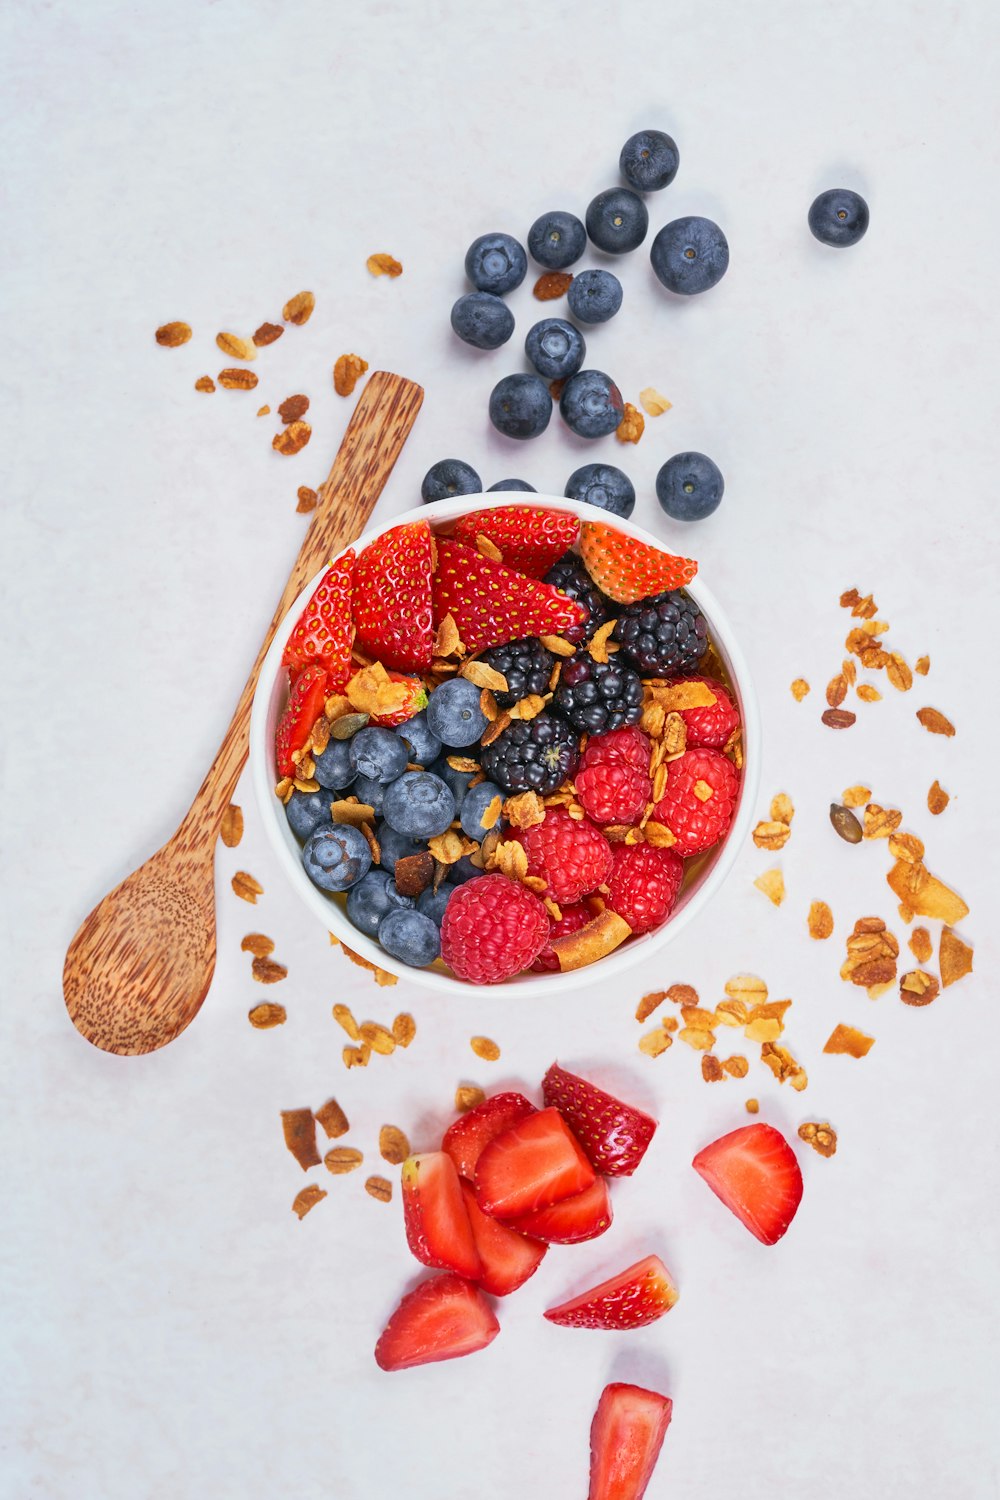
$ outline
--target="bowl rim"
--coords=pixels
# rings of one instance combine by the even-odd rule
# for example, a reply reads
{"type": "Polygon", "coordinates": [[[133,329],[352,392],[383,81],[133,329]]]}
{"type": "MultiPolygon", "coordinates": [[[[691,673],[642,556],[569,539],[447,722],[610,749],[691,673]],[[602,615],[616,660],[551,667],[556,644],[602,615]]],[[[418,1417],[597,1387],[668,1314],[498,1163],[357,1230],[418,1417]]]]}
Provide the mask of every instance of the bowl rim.
{"type": "Polygon", "coordinates": [[[482,994],[488,988],[527,999],[559,995],[622,973],[661,950],[701,914],[732,871],[753,819],[760,777],[761,725],[759,704],[749,666],[725,612],[699,571],[686,589],[706,615],[713,640],[729,670],[741,713],[744,755],[739,802],[735,818],[713,864],[680,909],[662,927],[626,943],[594,964],[569,972],[518,975],[499,986],[483,987],[432,969],[416,969],[399,962],[349,922],[341,908],[313,885],[302,868],[298,846],[273,794],[277,776],[274,766],[272,736],[268,727],[270,709],[281,675],[281,660],[287,636],[287,622],[298,617],[328,567],[353,547],[358,553],[373,540],[396,527],[419,520],[449,522],[471,512],[503,506],[569,511],[580,519],[610,524],[632,537],[665,552],[670,550],[665,542],[634,522],[568,497],[528,492],[485,492],[414,506],[373,526],[338,551],[308,581],[279,624],[260,670],[251,710],[249,746],[251,781],[268,840],[287,879],[307,908],[340,940],[369,962],[416,985],[452,995],[482,994]]]}

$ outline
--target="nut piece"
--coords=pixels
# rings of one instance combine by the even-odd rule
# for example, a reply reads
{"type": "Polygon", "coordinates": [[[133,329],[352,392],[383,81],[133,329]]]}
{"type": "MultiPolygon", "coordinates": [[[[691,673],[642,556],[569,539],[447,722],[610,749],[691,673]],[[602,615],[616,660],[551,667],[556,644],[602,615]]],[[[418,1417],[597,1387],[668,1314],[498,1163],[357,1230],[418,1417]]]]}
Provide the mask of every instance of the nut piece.
{"type": "Polygon", "coordinates": [[[662,414],[671,409],[672,403],[653,387],[646,387],[640,393],[639,399],[642,406],[648,415],[655,416],[662,414]]]}
{"type": "Polygon", "coordinates": [[[367,270],[375,277],[386,275],[393,279],[402,274],[403,268],[401,263],[392,256],[386,253],[375,253],[368,257],[366,263],[367,270]]]}
{"type": "Polygon", "coordinates": [[[876,1041],[855,1028],[838,1023],[823,1048],[824,1053],[849,1055],[856,1058],[864,1057],[876,1041]]]}
{"type": "Polygon", "coordinates": [[[907,1004],[914,1006],[921,1006],[931,1003],[939,994],[940,986],[936,977],[919,969],[904,974],[900,980],[900,998],[907,1004]]]}
{"type": "Polygon", "coordinates": [[[807,696],[810,691],[810,685],[805,679],[797,678],[791,683],[790,690],[796,701],[801,701],[807,696]]]}
{"type": "Polygon", "coordinates": [[[914,671],[921,676],[926,676],[930,668],[930,657],[925,655],[918,658],[914,665],[914,671]]]}
{"type": "Polygon", "coordinates": [[[383,1125],[380,1130],[379,1137],[379,1147],[380,1153],[384,1160],[394,1165],[400,1165],[410,1154],[410,1148],[408,1140],[404,1132],[396,1126],[390,1125],[383,1125]]]}
{"type": "Polygon", "coordinates": [[[537,300],[544,301],[556,299],[565,295],[573,279],[573,274],[561,271],[552,271],[543,274],[537,280],[533,289],[533,294],[537,300]]]}
{"type": "Polygon", "coordinates": [[[829,706],[835,709],[843,702],[847,692],[847,681],[842,673],[830,680],[826,689],[826,699],[829,706]]]}
{"type": "Polygon", "coordinates": [[[745,1106],[747,1112],[753,1115],[757,1114],[759,1111],[759,1101],[755,1098],[751,1098],[746,1101],[745,1106]]]}
{"type": "Polygon", "coordinates": [[[475,1055],[484,1061],[497,1061],[501,1055],[501,1049],[495,1042],[485,1036],[473,1036],[470,1040],[470,1046],[475,1055]]]}
{"type": "Polygon", "coordinates": [[[365,1189],[367,1193],[378,1201],[389,1202],[392,1197],[392,1184],[382,1176],[370,1176],[365,1183],[365,1189]]]}
{"type": "Polygon", "coordinates": [[[284,330],[283,326],[264,321],[253,334],[253,343],[258,347],[270,345],[283,335],[284,330]]]}
{"type": "Polygon", "coordinates": [[[256,904],[257,897],[263,893],[263,888],[257,880],[246,871],[238,871],[232,878],[231,885],[235,894],[251,904],[256,904]]]}
{"type": "Polygon", "coordinates": [[[808,1144],[823,1157],[829,1158],[836,1153],[837,1145],[837,1136],[828,1122],[806,1122],[798,1128],[798,1136],[808,1144]]]}
{"type": "Polygon", "coordinates": [[[645,423],[644,418],[637,408],[631,403],[625,403],[623,417],[616,431],[616,437],[620,442],[637,444],[643,434],[645,423]]]}
{"type": "Polygon", "coordinates": [[[315,1123],[311,1109],[295,1109],[281,1112],[282,1127],[287,1148],[304,1170],[319,1163],[320,1158],[315,1141],[315,1123]]]}
{"type": "Polygon", "coordinates": [[[862,825],[854,814],[848,807],[831,803],[829,813],[831,823],[838,836],[850,844],[859,844],[864,836],[862,825]]]}
{"type": "Polygon", "coordinates": [[[241,808],[235,804],[229,804],[224,812],[220,827],[220,836],[224,845],[230,848],[238,846],[242,839],[244,828],[244,821],[241,808]]]}
{"type": "Polygon", "coordinates": [[[852,712],[839,709],[827,709],[821,716],[822,722],[829,727],[839,729],[853,726],[856,721],[856,715],[852,712]]]}
{"type": "Polygon", "coordinates": [[[352,394],[360,377],[369,369],[368,363],[359,356],[352,353],[340,355],[335,363],[333,373],[333,382],[336,393],[345,397],[352,394]]]}
{"type": "Polygon", "coordinates": [[[817,940],[823,940],[830,937],[834,929],[834,923],[832,913],[828,904],[822,901],[814,901],[810,905],[808,917],[808,930],[811,937],[817,940]]]}
{"type": "Polygon", "coordinates": [[[278,407],[278,414],[281,421],[287,425],[302,418],[310,405],[309,398],[303,394],[296,394],[285,399],[278,407]]]}
{"type": "Polygon", "coordinates": [[[484,1102],[486,1095],[482,1089],[474,1086],[460,1085],[456,1090],[454,1099],[455,1107],[460,1113],[464,1113],[484,1102]]]}
{"type": "Polygon", "coordinates": [[[316,1120],[322,1127],[327,1137],[331,1139],[337,1139],[346,1134],[349,1129],[348,1119],[336,1099],[330,1098],[315,1113],[316,1120]]]}
{"type": "Polygon", "coordinates": [[[789,1082],[794,1090],[801,1091],[808,1085],[807,1075],[794,1058],[788,1049],[765,1042],[761,1049],[761,1059],[771,1070],[779,1083],[789,1082]]]}
{"type": "Polygon", "coordinates": [[[293,1201],[292,1209],[301,1221],[314,1206],[328,1195],[326,1191],[315,1185],[311,1184],[300,1190],[293,1201]]]}
{"type": "Polygon", "coordinates": [[[939,946],[939,963],[942,985],[946,988],[973,970],[973,948],[962,941],[948,926],[942,930],[939,946]]]}
{"type": "Polygon", "coordinates": [[[309,319],[315,307],[315,297],[311,291],[303,291],[290,298],[283,307],[282,316],[285,322],[300,326],[304,325],[309,319]]]}
{"type": "Polygon", "coordinates": [[[312,429],[309,423],[301,420],[293,420],[282,431],[275,434],[272,440],[272,448],[283,456],[292,456],[298,453],[310,440],[312,433],[312,429]]]}
{"type": "Polygon", "coordinates": [[[923,965],[931,959],[933,952],[933,944],[929,931],[924,927],[916,927],[912,932],[908,941],[908,945],[915,958],[923,965]]]}
{"type": "Polygon", "coordinates": [[[347,1147],[336,1147],[329,1150],[323,1160],[324,1164],[329,1172],[333,1175],[343,1175],[356,1169],[363,1162],[363,1153],[355,1148],[347,1147]]]}
{"type": "Polygon", "coordinates": [[[217,377],[220,385],[225,389],[244,390],[252,390],[258,385],[258,376],[252,371],[236,367],[221,370],[217,377]]]}
{"type": "Polygon", "coordinates": [[[938,815],[944,811],[950,800],[950,796],[940,785],[936,779],[928,791],[927,800],[928,808],[932,815],[938,815]]]}
{"type": "Polygon", "coordinates": [[[948,719],[936,709],[930,708],[923,708],[918,710],[916,716],[921,724],[931,733],[948,737],[953,737],[956,732],[954,727],[948,719]]]}
{"type": "Polygon", "coordinates": [[[252,1008],[248,1013],[248,1020],[255,1029],[270,1029],[283,1024],[288,1017],[285,1008],[279,1004],[271,1003],[263,1003],[252,1008]]]}
{"type": "Polygon", "coordinates": [[[776,867],[765,872],[754,881],[754,886],[764,894],[776,907],[781,905],[786,895],[784,880],[781,870],[776,867]]]}
{"type": "Polygon", "coordinates": [[[311,513],[316,507],[318,500],[317,491],[305,486],[299,486],[297,493],[297,500],[296,511],[302,514],[311,513]]]}
{"type": "Polygon", "coordinates": [[[155,339],[158,345],[169,348],[178,347],[189,341],[192,336],[192,330],[189,324],[182,321],[174,321],[160,326],[155,333],[155,339]]]}

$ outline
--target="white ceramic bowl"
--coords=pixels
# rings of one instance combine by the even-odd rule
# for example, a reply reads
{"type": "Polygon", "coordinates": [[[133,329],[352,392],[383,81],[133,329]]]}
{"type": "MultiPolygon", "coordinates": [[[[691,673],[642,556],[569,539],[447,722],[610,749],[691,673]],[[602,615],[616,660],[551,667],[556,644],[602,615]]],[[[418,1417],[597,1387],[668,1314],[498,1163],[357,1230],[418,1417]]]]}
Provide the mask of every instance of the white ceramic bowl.
{"type": "MultiPolygon", "coordinates": [[[[745,659],[724,613],[699,573],[687,589],[706,617],[710,635],[735,690],[743,724],[744,762],[737,810],[725,841],[696,860],[693,877],[687,877],[670,920],[656,931],[630,940],[597,963],[571,972],[540,975],[523,974],[506,982],[504,988],[521,997],[554,996],[593,982],[613,982],[616,976],[665,947],[700,914],[725,880],[750,827],[759,779],[760,721],[758,704],[745,659]]],[[[345,896],[328,896],[312,884],[302,867],[300,846],[289,828],[282,805],[273,792],[278,779],[274,756],[275,729],[287,698],[287,682],[280,663],[287,635],[326,568],[306,585],[277,632],[262,667],[253,706],[250,729],[250,759],[253,784],[265,827],[282,868],[304,904],[327,929],[371,962],[417,984],[455,995],[474,993],[479,988],[457,978],[440,963],[419,971],[400,963],[347,921],[345,896]]],[[[608,523],[642,542],[666,550],[660,540],[634,524],[599,509],[564,498],[528,493],[509,492],[457,497],[407,511],[368,531],[353,545],[358,553],[375,537],[396,526],[417,520],[445,523],[470,512],[499,505],[542,507],[575,513],[581,519],[608,523]]]]}

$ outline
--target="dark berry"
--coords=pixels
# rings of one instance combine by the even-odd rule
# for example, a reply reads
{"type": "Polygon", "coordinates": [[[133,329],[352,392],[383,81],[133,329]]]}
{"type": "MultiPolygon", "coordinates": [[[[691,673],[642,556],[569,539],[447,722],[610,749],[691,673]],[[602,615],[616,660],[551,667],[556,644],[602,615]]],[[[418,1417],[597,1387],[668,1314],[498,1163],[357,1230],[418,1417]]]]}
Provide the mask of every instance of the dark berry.
{"type": "Polygon", "coordinates": [[[528,234],[528,247],[531,254],[538,263],[550,270],[562,270],[578,260],[586,248],[586,230],[579,218],[569,212],[556,210],[542,215],[533,224],[528,234]]]}
{"type": "Polygon", "coordinates": [[[490,781],[483,781],[470,789],[464,799],[461,814],[461,827],[467,837],[478,842],[482,841],[490,830],[497,825],[498,817],[494,817],[488,826],[482,822],[487,810],[497,797],[503,800],[503,792],[500,787],[490,781]]]}
{"type": "Polygon", "coordinates": [[[623,471],[612,465],[593,463],[578,468],[569,477],[564,492],[567,497],[596,506],[624,518],[630,516],[635,506],[636,494],[631,481],[623,471]]]}
{"type": "Polygon", "coordinates": [[[360,775],[387,784],[403,773],[409,758],[406,745],[391,729],[369,726],[356,733],[349,742],[352,763],[360,775]]]}
{"type": "Polygon", "coordinates": [[[488,292],[477,291],[463,296],[456,301],[451,310],[451,326],[456,335],[469,345],[484,350],[493,350],[507,342],[513,333],[515,325],[514,316],[501,298],[488,292]]]}
{"type": "Polygon", "coordinates": [[[558,715],[544,711],[529,721],[515,721],[481,752],[484,772],[509,794],[533,790],[543,795],[553,792],[572,776],[579,761],[578,734],[566,720],[558,715]]]}
{"type": "Polygon", "coordinates": [[[590,269],[579,273],[570,285],[567,295],[568,305],[571,312],[579,321],[592,324],[603,323],[613,317],[621,306],[623,295],[621,283],[613,273],[602,269],[590,269]]]}
{"type": "Polygon", "coordinates": [[[586,354],[586,344],[580,331],[567,321],[557,318],[549,318],[536,323],[529,331],[525,343],[526,354],[538,372],[547,379],[564,379],[580,370],[586,354]]]}
{"type": "Polygon", "coordinates": [[[709,458],[700,452],[690,451],[675,455],[664,463],[657,474],[655,484],[658,502],[666,514],[675,520],[694,521],[704,519],[715,511],[724,495],[724,480],[720,468],[709,458]]]}
{"type": "Polygon", "coordinates": [[[639,675],[616,657],[606,663],[598,663],[584,650],[564,661],[554,697],[554,705],[578,731],[596,735],[637,723],[641,716],[643,703],[643,687],[639,675]]]}
{"type": "Polygon", "coordinates": [[[484,869],[474,864],[470,855],[463,855],[460,860],[448,867],[449,880],[456,885],[480,878],[485,874],[484,869]]]}
{"type": "Polygon", "coordinates": [[[676,144],[670,135],[658,130],[644,130],[630,137],[621,151],[619,163],[620,169],[627,182],[637,191],[644,192],[660,190],[672,182],[679,167],[679,152],[676,144]]]}
{"type": "Polygon", "coordinates": [[[456,886],[450,882],[444,881],[435,892],[430,887],[420,894],[417,900],[417,910],[422,914],[430,918],[440,928],[446,906],[456,886]]]}
{"type": "Polygon", "coordinates": [[[726,238],[720,227],[711,220],[696,215],[672,221],[659,231],[651,244],[650,257],[655,275],[668,290],[681,295],[693,295],[714,287],[724,276],[729,264],[729,250],[726,238]]]}
{"type": "Polygon", "coordinates": [[[579,436],[593,439],[613,433],[621,422],[624,412],[624,403],[619,388],[605,372],[587,368],[576,373],[565,382],[560,398],[560,412],[567,425],[579,436]]]}
{"type": "Polygon", "coordinates": [[[380,848],[381,857],[380,861],[382,868],[394,874],[396,861],[400,859],[426,850],[426,840],[399,833],[386,822],[381,820],[376,826],[375,832],[380,848]]]}
{"type": "Polygon", "coordinates": [[[357,796],[360,802],[372,807],[376,815],[381,816],[386,786],[387,785],[376,779],[358,775],[351,787],[351,794],[357,796]]]}
{"type": "Polygon", "coordinates": [[[306,840],[322,824],[329,821],[331,800],[329,792],[322,789],[318,792],[305,793],[295,790],[285,806],[287,820],[293,832],[299,839],[306,840]]]}
{"type": "Polygon", "coordinates": [[[551,417],[552,399],[547,385],[538,375],[514,374],[501,379],[491,393],[489,403],[489,417],[495,428],[505,436],[521,440],[537,437],[545,430],[551,417]]]}
{"type": "Polygon", "coordinates": [[[610,616],[611,612],[608,602],[591,578],[585,566],[576,554],[568,552],[546,573],[544,581],[584,606],[588,613],[588,618],[582,626],[569,628],[564,632],[565,638],[576,645],[591,638],[596,631],[610,616]]]}
{"type": "Polygon", "coordinates": [[[530,694],[544,695],[548,691],[552,671],[556,658],[535,637],[510,642],[503,646],[494,647],[483,653],[483,660],[507,679],[508,691],[493,691],[498,707],[506,709],[530,694]]]}
{"type": "Polygon", "coordinates": [[[458,771],[449,765],[446,758],[442,756],[427,769],[446,783],[451,790],[455,799],[456,809],[456,816],[459,813],[470,783],[477,773],[476,771],[458,771]]]}
{"type": "Polygon", "coordinates": [[[814,201],[809,209],[808,220],[810,230],[817,240],[829,246],[845,248],[856,244],[866,233],[869,223],[869,211],[867,203],[860,195],[850,189],[832,189],[821,193],[814,201]]]}
{"type": "Polygon", "coordinates": [[[426,710],[428,727],[445,745],[464,747],[478,742],[489,724],[480,706],[481,690],[465,678],[455,677],[440,684],[431,694],[426,710]]]}
{"type": "Polygon", "coordinates": [[[400,725],[393,730],[404,742],[408,748],[410,761],[429,769],[441,752],[443,742],[430,730],[425,709],[400,725]]]}
{"type": "Polygon", "coordinates": [[[534,487],[520,479],[504,479],[490,486],[488,492],[536,492],[534,487]]]}
{"type": "Polygon", "coordinates": [[[323,753],[314,757],[315,768],[314,777],[323,788],[343,790],[352,784],[357,774],[350,755],[350,742],[331,739],[323,753]]]}
{"type": "Polygon", "coordinates": [[[707,649],[707,625],[699,608],[687,594],[675,589],[622,607],[612,636],[622,644],[622,652],[644,677],[663,677],[694,672],[707,649]]]}
{"type": "Polygon", "coordinates": [[[470,465],[459,459],[445,459],[437,462],[427,471],[421,485],[421,498],[425,503],[434,502],[458,495],[478,494],[482,492],[482,483],[480,477],[470,465]]]}
{"type": "Polygon", "coordinates": [[[648,212],[642,199],[629,188],[615,187],[599,193],[591,202],[586,211],[586,227],[588,236],[595,245],[605,252],[619,254],[634,250],[645,238],[648,227],[648,212]]]}
{"type": "Polygon", "coordinates": [[[385,951],[401,962],[414,967],[426,967],[440,956],[440,933],[437,925],[430,917],[415,910],[404,908],[388,912],[378,926],[378,940],[385,951]]]}
{"type": "Polygon", "coordinates": [[[348,824],[332,824],[320,826],[309,838],[302,851],[302,862],[307,875],[318,888],[331,892],[345,891],[362,879],[371,867],[372,857],[368,844],[361,830],[348,824]]]}
{"type": "Polygon", "coordinates": [[[502,295],[516,288],[524,279],[527,269],[527,256],[522,246],[512,237],[503,233],[493,233],[478,237],[469,248],[465,260],[466,274],[479,291],[502,295]]]}
{"type": "Polygon", "coordinates": [[[444,833],[455,816],[455,798],[443,780],[426,771],[405,772],[386,789],[383,807],[384,820],[396,831],[414,837],[428,839],[444,833]]]}
{"type": "Polygon", "coordinates": [[[353,925],[372,939],[377,936],[379,923],[389,910],[400,908],[413,908],[413,899],[403,895],[398,891],[390,874],[382,869],[373,869],[350,890],[347,901],[347,916],[353,925]]]}

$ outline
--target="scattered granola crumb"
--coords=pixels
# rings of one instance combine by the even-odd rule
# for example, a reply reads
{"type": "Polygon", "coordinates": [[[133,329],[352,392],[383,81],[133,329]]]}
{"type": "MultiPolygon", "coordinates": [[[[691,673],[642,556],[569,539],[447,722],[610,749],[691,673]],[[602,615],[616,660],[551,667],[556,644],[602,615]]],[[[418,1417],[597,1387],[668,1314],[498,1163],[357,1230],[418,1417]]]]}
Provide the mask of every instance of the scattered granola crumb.
{"type": "Polygon", "coordinates": [[[811,689],[809,684],[805,679],[797,678],[791,683],[790,690],[796,701],[801,701],[807,696],[811,689]]]}
{"type": "Polygon", "coordinates": [[[640,1039],[638,1045],[640,1051],[651,1057],[659,1056],[672,1045],[673,1039],[663,1027],[658,1027],[644,1034],[640,1039]]]}
{"type": "Polygon", "coordinates": [[[331,1097],[315,1113],[315,1117],[329,1139],[337,1139],[348,1133],[349,1123],[346,1115],[336,1099],[331,1097]]]}
{"type": "Polygon", "coordinates": [[[239,336],[226,332],[221,332],[216,335],[216,345],[227,357],[245,361],[255,360],[257,356],[257,350],[254,343],[239,336]]]}
{"type": "Polygon", "coordinates": [[[390,1029],[377,1022],[367,1020],[360,1023],[359,1030],[363,1042],[368,1044],[374,1052],[380,1055],[390,1055],[395,1051],[396,1045],[395,1039],[390,1029]]]}
{"type": "Polygon", "coordinates": [[[295,394],[285,399],[278,407],[278,414],[281,421],[286,425],[299,420],[309,408],[310,402],[308,397],[303,394],[295,394]]]}
{"type": "Polygon", "coordinates": [[[862,683],[857,686],[856,691],[857,696],[861,701],[868,702],[872,702],[881,701],[882,697],[881,693],[873,686],[869,684],[862,683]]]}
{"type": "Polygon", "coordinates": [[[780,869],[773,868],[765,872],[754,881],[754,886],[764,894],[777,908],[781,905],[785,898],[786,893],[783,875],[780,869]]]}
{"type": "Polygon", "coordinates": [[[258,408],[257,417],[261,417],[270,414],[271,410],[270,406],[267,403],[258,408]]]}
{"type": "Polygon", "coordinates": [[[928,808],[932,815],[940,815],[946,808],[950,800],[950,795],[941,786],[936,779],[928,791],[927,800],[928,808]]]}
{"type": "Polygon", "coordinates": [[[281,1111],[282,1126],[286,1147],[304,1170],[319,1164],[320,1159],[315,1140],[315,1121],[311,1110],[305,1108],[281,1111]]]}
{"type": "Polygon", "coordinates": [[[856,715],[852,712],[839,709],[828,709],[821,716],[821,721],[828,727],[839,729],[853,726],[856,722],[856,715]]]}
{"type": "Polygon", "coordinates": [[[253,334],[253,343],[259,347],[270,345],[283,335],[284,330],[283,326],[264,321],[253,334]]]}
{"type": "Polygon", "coordinates": [[[394,1165],[400,1165],[410,1154],[410,1145],[407,1137],[401,1129],[393,1125],[383,1125],[380,1130],[379,1137],[379,1147],[380,1153],[384,1160],[394,1165]]]}
{"type": "Polygon", "coordinates": [[[836,1134],[828,1122],[816,1122],[810,1121],[802,1124],[798,1130],[798,1136],[822,1156],[828,1158],[833,1156],[837,1149],[837,1138],[836,1134]]]}
{"type": "Polygon", "coordinates": [[[207,374],[196,379],[194,385],[194,389],[199,392],[208,393],[215,392],[216,388],[214,380],[207,374]]]}
{"type": "Polygon", "coordinates": [[[917,711],[916,716],[921,724],[931,733],[948,737],[953,737],[956,732],[954,727],[948,719],[936,709],[927,707],[917,711]]]}
{"type": "Polygon", "coordinates": [[[573,279],[573,273],[561,271],[551,271],[543,274],[537,279],[533,289],[533,294],[536,299],[542,301],[553,300],[565,295],[573,279]]]}
{"type": "Polygon", "coordinates": [[[286,302],[281,313],[285,322],[300,326],[304,325],[310,318],[315,306],[315,295],[310,291],[304,291],[296,294],[286,302]]]}
{"type": "Polygon", "coordinates": [[[839,1023],[834,1029],[823,1048],[824,1053],[849,1055],[856,1058],[865,1057],[876,1039],[866,1035],[855,1028],[839,1023]]]}
{"type": "Polygon", "coordinates": [[[930,1003],[939,995],[940,987],[937,977],[919,969],[904,974],[900,980],[900,999],[911,1006],[922,1006],[930,1003]]]}
{"type": "Polygon", "coordinates": [[[235,894],[251,904],[256,904],[257,897],[263,894],[263,888],[257,880],[246,871],[238,871],[232,878],[231,885],[235,894]]]}
{"type": "Polygon", "coordinates": [[[455,1091],[455,1108],[461,1113],[465,1113],[483,1102],[486,1096],[483,1090],[475,1086],[461,1085],[455,1091]]]}
{"type": "Polygon", "coordinates": [[[252,975],[253,979],[264,984],[272,984],[281,981],[287,977],[287,967],[266,956],[255,956],[252,961],[252,975]]]}
{"type": "Polygon", "coordinates": [[[654,417],[664,413],[672,408],[672,403],[654,388],[650,386],[642,390],[639,397],[640,403],[647,414],[654,417]]]}
{"type": "Polygon", "coordinates": [[[875,803],[870,803],[865,807],[863,834],[864,838],[869,839],[887,838],[897,830],[902,820],[902,812],[897,809],[886,809],[875,803]]]}
{"type": "Polygon", "coordinates": [[[810,905],[808,917],[808,930],[811,937],[817,940],[824,940],[830,937],[834,929],[834,924],[832,912],[828,904],[822,901],[814,901],[810,905]]]}
{"type": "Polygon", "coordinates": [[[218,382],[224,389],[239,390],[252,390],[258,385],[258,377],[254,372],[243,368],[232,367],[221,370],[217,375],[218,382]]]}
{"type": "Polygon", "coordinates": [[[930,668],[930,660],[929,656],[925,655],[918,658],[914,664],[914,671],[921,676],[926,676],[930,668]]]}
{"type": "Polygon", "coordinates": [[[375,277],[386,275],[393,279],[399,277],[403,270],[402,264],[388,253],[374,253],[367,258],[366,267],[370,274],[375,277]]]}
{"type": "Polygon", "coordinates": [[[308,422],[301,420],[294,420],[273,436],[272,443],[273,449],[283,456],[293,456],[300,452],[309,442],[312,434],[312,428],[308,422]]]}
{"type": "Polygon", "coordinates": [[[311,1183],[300,1190],[293,1201],[292,1209],[300,1221],[304,1218],[314,1206],[328,1195],[326,1191],[311,1183]]]}
{"type": "Polygon", "coordinates": [[[485,1036],[473,1036],[470,1040],[470,1046],[475,1055],[485,1061],[497,1061],[501,1055],[501,1049],[495,1042],[485,1036]]]}
{"type": "Polygon", "coordinates": [[[933,944],[929,931],[924,927],[918,927],[913,930],[908,941],[908,945],[915,958],[922,964],[927,963],[933,955],[933,944]]]}
{"type": "Polygon", "coordinates": [[[747,1112],[754,1115],[759,1112],[759,1101],[755,1098],[746,1099],[745,1107],[747,1112]]]}
{"type": "Polygon", "coordinates": [[[667,997],[667,991],[656,991],[643,996],[638,1003],[635,1012],[635,1019],[640,1023],[645,1021],[661,1004],[667,997]]]}
{"type": "Polygon", "coordinates": [[[238,846],[242,839],[244,828],[244,821],[241,807],[235,804],[229,804],[223,815],[220,828],[220,836],[224,845],[230,848],[238,846]]]}
{"type": "Polygon", "coordinates": [[[189,341],[192,336],[192,328],[184,321],[173,321],[160,326],[155,332],[155,339],[158,345],[169,348],[178,347],[189,341]]]}
{"type": "Polygon", "coordinates": [[[759,848],[774,852],[784,847],[790,837],[791,829],[788,823],[780,820],[759,821],[752,833],[753,842],[759,848]]]}
{"type": "Polygon", "coordinates": [[[408,1013],[400,1013],[393,1020],[391,1030],[398,1047],[408,1048],[416,1034],[416,1024],[413,1017],[408,1013]]]}
{"type": "Polygon", "coordinates": [[[386,1178],[379,1176],[370,1176],[365,1183],[365,1189],[367,1193],[378,1201],[389,1202],[392,1197],[392,1185],[386,1178]]]}
{"type": "Polygon", "coordinates": [[[336,1147],[329,1150],[323,1159],[324,1165],[332,1175],[344,1175],[356,1169],[363,1161],[363,1154],[360,1150],[350,1147],[336,1147]]]}
{"type": "Polygon", "coordinates": [[[726,1077],[719,1059],[707,1052],[701,1059],[701,1070],[703,1079],[708,1082],[721,1081],[726,1077]]]}
{"type": "Polygon", "coordinates": [[[842,795],[842,802],[845,807],[852,809],[867,804],[871,798],[871,788],[860,784],[845,789],[842,795]]]}
{"type": "Polygon", "coordinates": [[[367,1043],[357,1046],[345,1045],[342,1049],[342,1059],[345,1066],[348,1070],[358,1066],[367,1068],[372,1048],[367,1043]]]}
{"type": "Polygon", "coordinates": [[[625,403],[623,417],[616,431],[616,438],[623,443],[637,444],[644,431],[645,421],[640,411],[631,403],[625,403]]]}
{"type": "Polygon", "coordinates": [[[318,495],[316,491],[306,486],[300,486],[297,491],[297,502],[296,509],[298,513],[305,514],[310,513],[315,510],[318,500],[318,495]]]}
{"type": "Polygon", "coordinates": [[[252,1008],[248,1013],[248,1019],[252,1027],[256,1029],[271,1029],[285,1023],[287,1016],[286,1010],[282,1005],[274,1003],[262,1003],[252,1008]]]}
{"type": "Polygon", "coordinates": [[[734,1055],[722,1061],[722,1066],[725,1072],[735,1078],[741,1078],[746,1076],[749,1070],[749,1064],[747,1058],[741,1055],[734,1055]]]}
{"type": "Polygon", "coordinates": [[[973,970],[973,950],[971,946],[963,942],[950,927],[945,927],[942,931],[939,944],[939,963],[942,985],[946,988],[973,970]]]}

